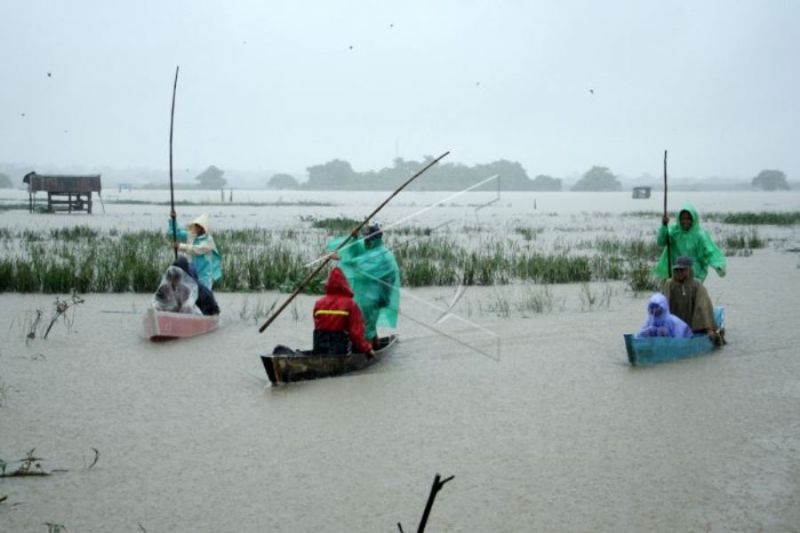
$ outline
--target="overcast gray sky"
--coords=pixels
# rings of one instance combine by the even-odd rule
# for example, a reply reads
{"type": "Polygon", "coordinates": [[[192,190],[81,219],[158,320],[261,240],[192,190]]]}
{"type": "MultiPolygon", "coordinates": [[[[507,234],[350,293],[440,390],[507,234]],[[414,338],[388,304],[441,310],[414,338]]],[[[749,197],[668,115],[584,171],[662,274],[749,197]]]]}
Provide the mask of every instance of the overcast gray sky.
{"type": "Polygon", "coordinates": [[[763,168],[780,168],[792,179],[800,178],[800,58],[800,2],[796,1],[468,1],[177,1],[1,0],[0,11],[0,162],[68,165],[168,168],[169,103],[175,66],[180,65],[175,130],[175,167],[294,171],[338,157],[350,161],[358,171],[389,166],[396,153],[409,160],[452,150],[449,160],[471,164],[505,158],[522,162],[531,177],[541,173],[562,177],[601,164],[629,177],[660,172],[663,149],[670,149],[670,172],[677,176],[724,176],[750,178],[763,168]]]}

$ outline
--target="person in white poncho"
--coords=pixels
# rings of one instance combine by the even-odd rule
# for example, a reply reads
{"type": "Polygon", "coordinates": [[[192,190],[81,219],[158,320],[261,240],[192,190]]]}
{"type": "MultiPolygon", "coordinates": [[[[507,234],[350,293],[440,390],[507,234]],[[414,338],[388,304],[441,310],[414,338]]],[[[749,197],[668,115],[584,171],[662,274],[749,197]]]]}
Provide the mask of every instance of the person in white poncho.
{"type": "Polygon", "coordinates": [[[163,277],[160,285],[153,298],[153,306],[156,310],[183,313],[198,314],[202,314],[196,304],[198,296],[198,284],[192,277],[176,266],[170,266],[167,270],[163,277]]]}

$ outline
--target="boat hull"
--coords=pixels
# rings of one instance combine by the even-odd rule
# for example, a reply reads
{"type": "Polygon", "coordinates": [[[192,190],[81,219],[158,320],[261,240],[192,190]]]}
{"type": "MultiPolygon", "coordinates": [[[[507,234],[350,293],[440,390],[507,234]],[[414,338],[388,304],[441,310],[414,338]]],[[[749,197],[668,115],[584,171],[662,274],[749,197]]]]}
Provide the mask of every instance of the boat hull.
{"type": "Polygon", "coordinates": [[[352,353],[346,356],[336,355],[315,355],[307,351],[292,350],[283,346],[277,346],[271,355],[262,355],[261,360],[271,384],[286,383],[337,376],[364,369],[375,364],[386,356],[398,339],[397,335],[380,338],[381,345],[380,349],[376,350],[374,358],[368,359],[364,353],[352,353]]]}
{"type": "MultiPolygon", "coordinates": [[[[719,347],[706,334],[699,334],[689,338],[652,337],[638,338],[631,334],[625,334],[624,339],[628,357],[630,364],[634,366],[642,366],[690,358],[712,352],[719,347]]],[[[724,308],[716,307],[714,311],[717,329],[724,336],[725,316],[724,308]]]]}
{"type": "Polygon", "coordinates": [[[151,308],[147,310],[143,322],[144,335],[153,341],[192,337],[204,334],[217,329],[219,322],[219,315],[198,315],[160,311],[151,308]]]}

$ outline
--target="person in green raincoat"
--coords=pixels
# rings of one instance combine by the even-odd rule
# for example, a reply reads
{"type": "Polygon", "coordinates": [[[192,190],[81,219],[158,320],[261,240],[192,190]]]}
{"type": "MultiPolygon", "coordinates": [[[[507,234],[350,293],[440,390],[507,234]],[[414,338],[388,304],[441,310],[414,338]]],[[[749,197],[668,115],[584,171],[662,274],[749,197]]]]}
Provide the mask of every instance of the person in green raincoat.
{"type": "MultiPolygon", "coordinates": [[[[347,278],[352,288],[355,300],[362,312],[365,326],[365,338],[375,346],[378,341],[377,326],[396,328],[400,300],[400,273],[395,257],[383,244],[382,233],[378,225],[372,224],[365,229],[362,237],[350,242],[338,252],[339,266],[347,278]]],[[[328,242],[328,250],[334,250],[344,238],[335,238],[328,242]]]]}
{"type": "Polygon", "coordinates": [[[677,223],[669,224],[669,217],[665,215],[662,219],[662,224],[657,234],[657,244],[665,248],[653,272],[658,279],[667,279],[671,277],[669,265],[674,265],[678,257],[690,257],[693,263],[694,278],[702,282],[707,276],[709,267],[713,268],[721,278],[726,275],[726,258],[707,232],[700,225],[700,220],[697,210],[692,204],[687,202],[680,209],[677,223]],[[670,259],[668,266],[667,251],[667,239],[669,239],[669,249],[670,259]]]}

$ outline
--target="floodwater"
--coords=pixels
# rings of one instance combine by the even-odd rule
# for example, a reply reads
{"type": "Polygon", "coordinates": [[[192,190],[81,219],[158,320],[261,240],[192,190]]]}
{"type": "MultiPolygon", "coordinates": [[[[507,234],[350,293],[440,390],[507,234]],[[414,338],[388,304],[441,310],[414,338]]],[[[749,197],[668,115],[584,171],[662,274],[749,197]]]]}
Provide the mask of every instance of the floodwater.
{"type": "MultiPolygon", "coordinates": [[[[492,311],[492,302],[542,288],[533,286],[469,287],[447,318],[437,321],[456,293],[456,288],[417,289],[404,292],[398,344],[390,356],[364,373],[270,388],[258,357],[278,343],[301,347],[310,344],[312,297],[302,296],[263,334],[256,332],[263,310],[284,294],[219,294],[224,315],[221,329],[201,338],[154,344],[140,337],[140,318],[150,299],[146,294],[88,295],[70,316],[72,323],[57,322],[47,338],[25,339],[36,310],[52,311],[54,295],[0,294],[0,459],[21,459],[33,447],[47,470],[67,469],[47,478],[0,478],[0,527],[2,531],[46,531],[45,522],[65,525],[68,531],[323,531],[362,532],[416,530],[435,473],[456,477],[439,492],[428,525],[428,531],[800,531],[800,361],[796,306],[800,276],[797,253],[798,229],[758,228],[762,236],[780,235],[780,245],[757,250],[749,257],[729,257],[728,277],[708,276],[709,292],[728,312],[728,346],[709,356],[647,368],[628,366],[621,334],[639,328],[648,295],[631,293],[622,283],[552,286],[553,308],[542,314],[515,310],[506,316],[492,311]],[[595,305],[587,305],[587,291],[601,296],[595,305]]],[[[107,215],[37,216],[17,211],[0,213],[0,226],[42,227],[66,221],[102,227],[141,220],[160,228],[164,206],[106,205],[107,215]],[[135,219],[136,210],[153,214],[135,219]]],[[[690,198],[703,211],[799,209],[798,195],[751,195],[749,205],[735,193],[695,193],[690,198]]],[[[604,203],[571,211],[572,192],[562,194],[559,207],[544,207],[537,193],[537,209],[571,212],[550,217],[554,227],[585,224],[593,212],[659,211],[658,200],[642,205],[614,194],[604,203]]],[[[530,212],[506,199],[477,212],[502,228],[511,217],[527,217],[530,212]]],[[[243,207],[216,225],[247,217],[247,225],[278,217],[282,207],[243,207]]],[[[385,217],[388,222],[445,197],[450,193],[417,194],[417,199],[385,217]]],[[[368,208],[366,200],[348,211],[342,196],[330,197],[339,211],[355,217],[368,208]]],[[[471,199],[459,198],[461,217],[474,217],[471,199]]],[[[612,226],[626,217],[596,215],[612,226]]],[[[321,217],[320,207],[293,208],[321,217]]]]}

